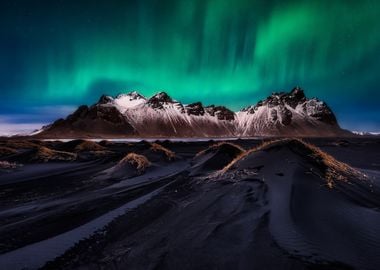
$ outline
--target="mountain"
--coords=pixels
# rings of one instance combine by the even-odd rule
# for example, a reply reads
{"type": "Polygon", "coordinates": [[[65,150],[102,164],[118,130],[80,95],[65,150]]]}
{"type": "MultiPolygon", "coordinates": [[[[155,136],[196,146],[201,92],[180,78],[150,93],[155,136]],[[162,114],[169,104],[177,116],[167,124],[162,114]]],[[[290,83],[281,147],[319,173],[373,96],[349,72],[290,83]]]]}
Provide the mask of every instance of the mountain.
{"type": "MultiPolygon", "coordinates": [[[[72,138],[100,136],[115,137],[136,135],[137,131],[133,128],[126,118],[115,106],[111,106],[98,102],[98,103],[89,107],[85,105],[80,106],[76,111],[65,119],[59,119],[50,125],[42,128],[42,130],[36,132],[36,137],[47,138],[72,138]]],[[[104,98],[103,96],[100,101],[104,98]]]]}
{"type": "Polygon", "coordinates": [[[296,86],[290,93],[280,92],[282,93],[274,93],[266,99],[257,103],[256,105],[245,108],[237,113],[238,124],[237,134],[244,136],[251,136],[255,135],[260,136],[283,135],[298,136],[332,136],[344,133],[338,125],[335,115],[325,102],[321,101],[316,98],[308,99],[305,95],[303,90],[296,86]]]}
{"type": "Polygon", "coordinates": [[[234,112],[223,106],[210,105],[205,107],[200,101],[186,105],[172,99],[166,92],[160,92],[151,97],[147,98],[136,92],[132,92],[114,97],[103,95],[96,104],[89,107],[85,105],[80,106],[76,111],[65,119],[59,119],[52,124],[43,128],[34,136],[40,138],[74,138],[83,137],[106,138],[129,137],[238,137],[261,136],[328,136],[349,135],[350,133],[341,129],[332,110],[328,107],[326,103],[315,98],[308,99],[301,88],[297,87],[290,92],[274,93],[266,99],[239,111],[234,112]]]}

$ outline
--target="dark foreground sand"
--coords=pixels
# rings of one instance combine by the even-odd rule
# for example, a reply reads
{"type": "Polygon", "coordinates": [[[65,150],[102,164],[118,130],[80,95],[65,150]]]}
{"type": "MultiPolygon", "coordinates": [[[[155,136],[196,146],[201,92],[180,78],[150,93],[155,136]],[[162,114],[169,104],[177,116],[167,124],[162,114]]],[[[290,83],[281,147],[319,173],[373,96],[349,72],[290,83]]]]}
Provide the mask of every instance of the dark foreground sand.
{"type": "Polygon", "coordinates": [[[0,269],[241,269],[380,269],[380,138],[352,138],[348,139],[306,139],[334,157],[318,152],[311,146],[291,140],[267,144],[260,148],[262,140],[238,140],[228,144],[212,142],[161,142],[157,145],[145,142],[135,143],[50,142],[0,141],[0,215],[0,269]]]}

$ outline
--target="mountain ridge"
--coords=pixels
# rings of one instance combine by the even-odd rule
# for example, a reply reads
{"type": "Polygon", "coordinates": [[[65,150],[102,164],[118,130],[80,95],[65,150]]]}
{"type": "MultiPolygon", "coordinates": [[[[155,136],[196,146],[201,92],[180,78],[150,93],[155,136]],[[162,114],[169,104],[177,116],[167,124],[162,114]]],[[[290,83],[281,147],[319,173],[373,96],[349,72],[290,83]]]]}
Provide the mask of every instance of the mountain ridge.
{"type": "Polygon", "coordinates": [[[135,91],[115,96],[102,95],[97,103],[90,106],[83,105],[65,119],[60,119],[48,126],[44,127],[34,136],[40,138],[50,138],[87,137],[99,138],[132,137],[237,137],[272,136],[349,136],[349,132],[341,129],[333,112],[325,102],[315,98],[307,98],[301,88],[295,87],[289,93],[283,92],[275,92],[263,100],[235,112],[224,106],[212,105],[204,106],[202,102],[196,102],[188,104],[184,104],[172,98],[165,92],[158,92],[149,99],[135,91]]]}

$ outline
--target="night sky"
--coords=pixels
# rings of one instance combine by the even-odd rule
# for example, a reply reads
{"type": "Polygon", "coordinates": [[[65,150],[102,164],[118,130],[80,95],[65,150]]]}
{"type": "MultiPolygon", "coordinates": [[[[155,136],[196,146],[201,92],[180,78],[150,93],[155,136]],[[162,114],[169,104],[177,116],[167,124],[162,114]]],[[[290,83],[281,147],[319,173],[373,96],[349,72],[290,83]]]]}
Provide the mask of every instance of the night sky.
{"type": "Polygon", "coordinates": [[[163,89],[177,99],[185,103],[201,100],[205,104],[223,104],[235,110],[258,101],[275,91],[288,90],[297,85],[305,89],[307,95],[325,100],[334,110],[342,126],[352,130],[380,131],[380,1],[374,0],[295,0],[291,1],[277,0],[155,0],[117,1],[1,0],[0,6],[0,130],[28,129],[67,114],[79,104],[92,104],[104,93],[114,95],[121,92],[136,90],[147,96],[163,89]]]}

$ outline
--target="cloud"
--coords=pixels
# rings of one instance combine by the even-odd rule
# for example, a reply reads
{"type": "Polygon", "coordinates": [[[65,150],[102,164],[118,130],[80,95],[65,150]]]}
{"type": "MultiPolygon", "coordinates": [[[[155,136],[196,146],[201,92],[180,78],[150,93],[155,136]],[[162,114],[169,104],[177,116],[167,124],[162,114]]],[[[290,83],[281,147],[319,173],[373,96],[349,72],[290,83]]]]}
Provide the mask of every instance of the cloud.
{"type": "Polygon", "coordinates": [[[29,134],[45,125],[44,123],[30,123],[32,124],[24,123],[14,123],[4,122],[0,119],[0,136],[10,136],[18,134],[25,135],[25,134],[29,134]]]}
{"type": "Polygon", "coordinates": [[[0,114],[0,136],[9,136],[19,134],[28,134],[50,123],[59,118],[65,117],[74,111],[76,107],[72,106],[62,105],[56,106],[46,106],[32,107],[26,108],[22,113],[6,114],[0,114]]]}
{"type": "Polygon", "coordinates": [[[76,106],[61,105],[57,105],[53,106],[45,106],[25,107],[15,112],[9,112],[4,111],[0,114],[0,118],[4,123],[4,121],[12,123],[47,123],[55,120],[59,118],[65,117],[75,111],[76,106]]]}

